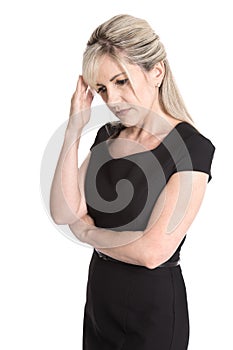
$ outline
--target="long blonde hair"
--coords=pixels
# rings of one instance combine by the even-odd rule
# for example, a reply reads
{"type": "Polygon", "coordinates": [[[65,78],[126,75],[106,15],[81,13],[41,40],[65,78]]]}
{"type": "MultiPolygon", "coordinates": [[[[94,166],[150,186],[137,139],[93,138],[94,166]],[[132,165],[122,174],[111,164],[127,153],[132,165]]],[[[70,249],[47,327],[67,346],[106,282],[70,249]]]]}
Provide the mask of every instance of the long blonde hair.
{"type": "Polygon", "coordinates": [[[83,77],[89,86],[94,88],[96,83],[95,79],[98,69],[98,65],[100,58],[107,54],[123,66],[127,74],[127,70],[123,62],[139,65],[143,71],[150,71],[159,62],[163,61],[165,68],[165,74],[162,82],[159,88],[159,99],[164,112],[179,120],[192,123],[192,119],[187,110],[176,84],[170,68],[164,46],[161,42],[159,37],[153,30],[147,21],[125,14],[115,16],[97,27],[90,37],[83,55],[83,77]]]}

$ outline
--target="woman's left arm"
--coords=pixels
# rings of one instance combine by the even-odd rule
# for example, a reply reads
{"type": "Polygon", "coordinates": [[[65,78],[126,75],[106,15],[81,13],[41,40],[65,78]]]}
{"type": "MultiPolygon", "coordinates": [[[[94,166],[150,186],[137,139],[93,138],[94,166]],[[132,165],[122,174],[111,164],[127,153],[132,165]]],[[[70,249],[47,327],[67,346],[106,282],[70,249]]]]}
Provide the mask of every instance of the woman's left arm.
{"type": "Polygon", "coordinates": [[[93,226],[93,220],[87,215],[69,226],[72,232],[81,240],[92,245],[101,252],[119,260],[129,263],[143,266],[152,269],[167,261],[174,253],[186,234],[188,229],[195,218],[201,205],[205,192],[208,179],[208,174],[203,172],[195,171],[181,171],[172,175],[167,184],[164,188],[155,204],[146,228],[144,231],[126,231],[118,232],[93,226]],[[110,243],[107,248],[102,245],[110,238],[110,243]],[[111,240],[115,236],[115,247],[111,240]]]}

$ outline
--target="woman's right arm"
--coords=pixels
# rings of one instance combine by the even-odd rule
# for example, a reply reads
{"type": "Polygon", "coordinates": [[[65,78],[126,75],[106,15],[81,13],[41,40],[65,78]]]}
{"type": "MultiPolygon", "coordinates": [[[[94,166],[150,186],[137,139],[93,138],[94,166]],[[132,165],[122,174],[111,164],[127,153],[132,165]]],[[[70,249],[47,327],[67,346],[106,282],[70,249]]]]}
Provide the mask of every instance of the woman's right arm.
{"type": "Polygon", "coordinates": [[[76,90],[72,97],[69,121],[66,130],[63,144],[56,167],[52,183],[50,194],[50,212],[53,219],[57,224],[70,224],[77,220],[81,216],[85,214],[85,205],[82,191],[80,189],[84,180],[85,174],[88,164],[91,152],[90,152],[80,168],[78,168],[78,150],[81,134],[83,128],[90,118],[90,108],[93,97],[80,75],[77,85],[76,90]]]}

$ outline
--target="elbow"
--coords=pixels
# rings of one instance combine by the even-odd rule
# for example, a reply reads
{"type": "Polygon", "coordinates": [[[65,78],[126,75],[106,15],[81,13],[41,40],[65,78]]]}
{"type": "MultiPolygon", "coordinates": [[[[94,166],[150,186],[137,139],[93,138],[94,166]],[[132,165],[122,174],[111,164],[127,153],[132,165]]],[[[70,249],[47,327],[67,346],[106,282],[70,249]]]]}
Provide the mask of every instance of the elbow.
{"type": "Polygon", "coordinates": [[[53,221],[56,225],[65,225],[68,223],[66,221],[68,220],[62,220],[61,218],[57,217],[51,216],[53,221]]]}
{"type": "Polygon", "coordinates": [[[146,268],[151,270],[156,268],[160,265],[167,261],[169,258],[165,252],[159,251],[160,252],[152,251],[154,252],[149,252],[145,255],[144,259],[144,263],[143,264],[146,268]]]}
{"type": "Polygon", "coordinates": [[[56,225],[68,225],[73,223],[77,220],[77,216],[73,215],[69,215],[63,216],[59,213],[54,212],[50,207],[50,215],[53,221],[56,225]]]}
{"type": "Polygon", "coordinates": [[[64,215],[61,215],[61,210],[59,210],[59,207],[53,203],[52,202],[50,197],[50,201],[49,212],[51,218],[56,225],[63,225],[67,224],[67,221],[65,217],[64,219],[64,215]]]}
{"type": "Polygon", "coordinates": [[[161,264],[159,260],[157,259],[147,259],[144,264],[144,266],[148,269],[152,270],[156,268],[161,264]]]}
{"type": "MultiPolygon", "coordinates": [[[[50,200],[49,207],[50,215],[52,219],[56,225],[68,225],[74,223],[80,216],[79,210],[73,207],[73,208],[66,203],[64,202],[59,201],[55,201],[53,197],[51,195],[50,200]]],[[[79,206],[76,207],[79,208],[79,206]]]]}
{"type": "Polygon", "coordinates": [[[56,225],[63,225],[67,224],[67,220],[63,220],[65,219],[63,218],[62,217],[57,215],[51,211],[51,208],[50,210],[50,215],[53,221],[56,225]]]}

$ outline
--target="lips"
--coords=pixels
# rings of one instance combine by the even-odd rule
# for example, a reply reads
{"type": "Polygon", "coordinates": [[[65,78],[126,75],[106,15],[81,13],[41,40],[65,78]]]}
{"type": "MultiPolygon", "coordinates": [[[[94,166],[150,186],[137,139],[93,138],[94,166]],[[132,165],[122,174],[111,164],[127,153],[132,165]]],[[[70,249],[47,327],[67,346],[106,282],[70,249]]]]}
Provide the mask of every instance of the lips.
{"type": "Polygon", "coordinates": [[[115,110],[115,114],[118,116],[124,116],[132,109],[130,108],[125,108],[127,109],[115,110]]]}

